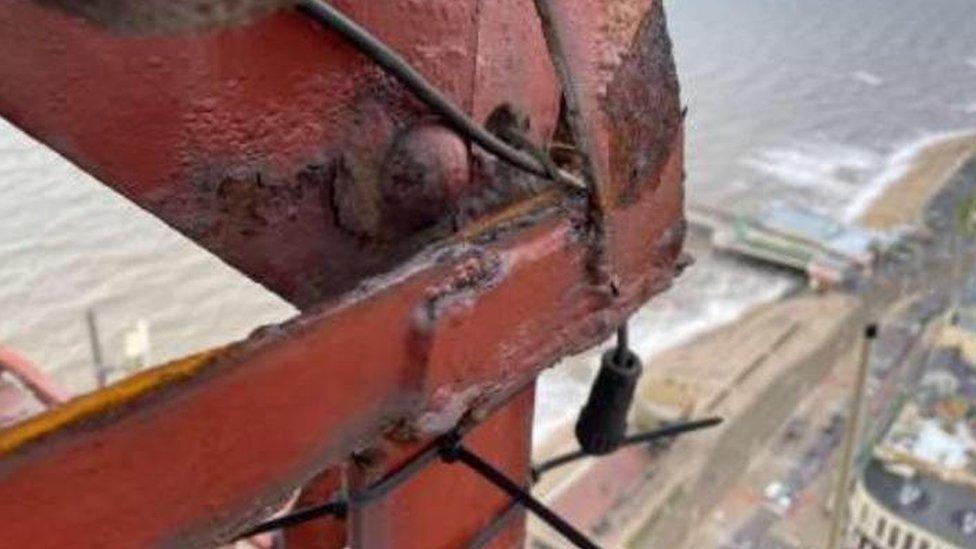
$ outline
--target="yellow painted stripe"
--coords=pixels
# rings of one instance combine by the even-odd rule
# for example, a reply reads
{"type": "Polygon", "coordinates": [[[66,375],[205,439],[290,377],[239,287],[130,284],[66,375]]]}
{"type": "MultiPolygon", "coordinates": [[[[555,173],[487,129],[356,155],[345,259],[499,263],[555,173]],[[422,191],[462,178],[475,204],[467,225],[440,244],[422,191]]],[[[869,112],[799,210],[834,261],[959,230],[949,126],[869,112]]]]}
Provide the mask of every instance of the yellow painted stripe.
{"type": "Polygon", "coordinates": [[[0,457],[11,453],[27,444],[71,426],[115,410],[139,398],[177,382],[193,377],[225,351],[225,347],[206,351],[144,371],[97,391],[77,397],[62,405],[54,408],[14,425],[0,430],[0,457]]]}

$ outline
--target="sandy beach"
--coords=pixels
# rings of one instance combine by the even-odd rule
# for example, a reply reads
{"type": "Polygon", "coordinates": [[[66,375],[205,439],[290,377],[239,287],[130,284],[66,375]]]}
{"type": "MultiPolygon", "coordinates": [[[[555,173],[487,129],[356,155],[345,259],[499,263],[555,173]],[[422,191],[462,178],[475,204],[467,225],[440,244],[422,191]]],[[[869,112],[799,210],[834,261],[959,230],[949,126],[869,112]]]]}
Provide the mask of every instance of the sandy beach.
{"type": "Polygon", "coordinates": [[[976,154],[976,134],[960,134],[939,140],[920,150],[912,161],[908,170],[899,178],[890,184],[859,218],[861,224],[876,229],[886,229],[911,222],[917,218],[928,199],[957,171],[966,159],[976,154]]]}

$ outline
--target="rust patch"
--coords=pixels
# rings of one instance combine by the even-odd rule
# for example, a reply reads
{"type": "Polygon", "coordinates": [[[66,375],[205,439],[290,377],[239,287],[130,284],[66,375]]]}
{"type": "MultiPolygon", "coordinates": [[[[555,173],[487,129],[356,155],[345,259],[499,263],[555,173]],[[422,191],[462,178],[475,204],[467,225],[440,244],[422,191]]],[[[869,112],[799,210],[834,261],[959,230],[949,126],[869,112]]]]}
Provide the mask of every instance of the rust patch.
{"type": "Polygon", "coordinates": [[[379,197],[376,186],[369,184],[370,178],[356,177],[362,175],[361,164],[344,155],[334,162],[334,176],[331,180],[332,187],[331,200],[327,203],[333,214],[333,220],[336,227],[353,236],[368,238],[376,238],[380,231],[379,197]]]}
{"type": "Polygon", "coordinates": [[[683,269],[691,263],[685,263],[679,266],[676,262],[679,257],[681,257],[683,246],[687,232],[687,222],[683,217],[671,223],[666,230],[662,232],[654,243],[652,256],[654,261],[653,266],[659,269],[683,269]]]}
{"type": "Polygon", "coordinates": [[[473,303],[479,292],[489,290],[504,278],[504,267],[498,255],[476,247],[458,261],[449,277],[442,283],[427,290],[427,299],[422,317],[423,322],[418,326],[423,332],[430,332],[441,317],[449,312],[465,308],[473,303]]]}
{"type": "Polygon", "coordinates": [[[617,54],[625,52],[633,41],[648,6],[648,0],[605,0],[606,26],[606,33],[611,42],[618,50],[617,54]]]}
{"type": "Polygon", "coordinates": [[[172,210],[172,217],[180,221],[179,225],[185,227],[189,236],[205,243],[230,240],[242,237],[252,237],[268,229],[283,225],[301,223],[310,219],[322,220],[322,204],[327,203],[336,174],[335,167],[327,165],[311,165],[289,178],[274,178],[259,170],[235,169],[227,170],[221,175],[195,183],[192,193],[185,197],[173,196],[162,199],[158,208],[163,211],[172,210]]]}
{"type": "Polygon", "coordinates": [[[225,220],[232,219],[237,223],[228,224],[227,229],[239,231],[243,236],[253,235],[259,228],[268,227],[284,222],[293,221],[298,217],[300,206],[304,201],[318,199],[322,191],[322,182],[332,177],[331,173],[323,174],[320,167],[314,165],[291,180],[268,181],[260,172],[240,174],[229,174],[219,182],[216,188],[217,207],[225,220]]]}
{"type": "Polygon", "coordinates": [[[153,34],[211,28],[243,23],[293,5],[294,1],[284,0],[63,0],[37,0],[40,4],[59,9],[116,32],[130,34],[153,34]]]}
{"type": "Polygon", "coordinates": [[[671,141],[681,123],[679,86],[661,1],[654,1],[643,19],[630,50],[625,54],[609,86],[605,104],[610,123],[612,156],[611,163],[612,177],[618,186],[617,203],[621,205],[634,203],[645,184],[652,182],[656,185],[669,154],[671,141]]]}

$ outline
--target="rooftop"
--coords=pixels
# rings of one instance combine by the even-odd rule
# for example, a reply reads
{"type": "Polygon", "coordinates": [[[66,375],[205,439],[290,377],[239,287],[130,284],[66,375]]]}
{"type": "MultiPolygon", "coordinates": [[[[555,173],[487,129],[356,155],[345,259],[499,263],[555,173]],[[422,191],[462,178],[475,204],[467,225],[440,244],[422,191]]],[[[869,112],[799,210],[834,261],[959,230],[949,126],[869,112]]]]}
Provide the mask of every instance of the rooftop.
{"type": "Polygon", "coordinates": [[[874,457],[868,464],[863,474],[864,487],[871,495],[892,512],[928,531],[962,547],[976,547],[976,418],[976,367],[967,361],[957,347],[934,347],[926,362],[923,374],[874,451],[874,457]]]}
{"type": "Polygon", "coordinates": [[[958,348],[935,347],[928,358],[923,375],[875,450],[875,454],[891,461],[902,461],[915,467],[926,469],[940,477],[969,477],[970,484],[976,488],[976,393],[976,368],[965,360],[958,348]]]}
{"type": "Polygon", "coordinates": [[[906,477],[893,472],[878,460],[872,460],[865,469],[863,479],[865,489],[882,505],[898,516],[961,547],[976,547],[976,490],[964,485],[954,484],[923,474],[906,477]]]}

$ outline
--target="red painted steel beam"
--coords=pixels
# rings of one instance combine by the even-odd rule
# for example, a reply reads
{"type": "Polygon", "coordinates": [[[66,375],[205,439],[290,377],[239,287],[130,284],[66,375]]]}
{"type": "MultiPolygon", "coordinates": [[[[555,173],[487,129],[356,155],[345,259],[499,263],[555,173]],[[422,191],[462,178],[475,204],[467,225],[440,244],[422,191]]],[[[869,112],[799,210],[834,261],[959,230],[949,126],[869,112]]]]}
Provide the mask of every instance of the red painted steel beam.
{"type": "Polygon", "coordinates": [[[579,245],[579,217],[568,204],[546,211],[529,227],[496,234],[495,243],[453,245],[416,259],[363,290],[282,327],[268,330],[200,362],[159,367],[0,434],[0,512],[5,518],[4,539],[13,546],[206,546],[225,539],[325,468],[392,431],[422,438],[448,430],[463,414],[501,398],[533,378],[542,366],[599,342],[623,318],[671,280],[676,252],[673,227],[681,212],[681,147],[676,135],[667,169],[659,183],[620,214],[644,220],[631,229],[642,233],[628,254],[641,269],[619,269],[621,294],[613,299],[593,290],[586,277],[586,248],[579,245]]]}
{"type": "MultiPolygon", "coordinates": [[[[353,511],[350,526],[357,547],[395,547],[399,549],[425,549],[433,547],[465,547],[480,537],[488,546],[517,547],[524,538],[524,512],[506,514],[512,503],[509,497],[469,469],[459,464],[435,463],[379,501],[353,511]]],[[[530,384],[498,411],[466,436],[465,444],[515,481],[528,487],[529,479],[534,392],[534,384],[530,384]]],[[[410,456],[412,449],[408,447],[383,458],[383,463],[374,463],[368,468],[356,467],[358,474],[353,475],[351,489],[355,490],[359,484],[368,485],[410,456]]]]}
{"type": "MultiPolygon", "coordinates": [[[[585,62],[610,44],[616,44],[587,110],[607,165],[596,203],[525,179],[476,151],[456,156],[452,138],[428,127],[427,111],[336,37],[287,12],[235,27],[168,36],[121,36],[20,0],[0,4],[0,79],[19,84],[0,88],[0,112],[248,274],[305,308],[303,317],[215,352],[153,369],[0,433],[0,512],[5,517],[4,540],[14,546],[208,546],[228,539],[277,507],[297,488],[358,452],[391,446],[398,460],[465,417],[484,418],[561,357],[600,342],[625,317],[672,281],[683,239],[682,142],[676,78],[659,2],[623,2],[651,10],[616,41],[583,34],[564,37],[585,62]],[[445,167],[460,159],[471,168],[458,206],[478,206],[446,225],[402,227],[415,213],[391,216],[367,198],[386,189],[388,167],[403,167],[403,151],[445,167]],[[486,188],[503,198],[485,205],[486,188]]],[[[553,131],[558,94],[538,23],[527,2],[502,1],[482,3],[423,4],[441,18],[410,23],[417,3],[339,2],[354,16],[406,54],[479,120],[504,102],[517,102],[532,118],[533,138],[545,143],[553,131]]],[[[500,435],[488,437],[486,449],[513,468],[526,457],[524,445],[506,450],[500,435]]],[[[581,29],[614,28],[607,11],[594,10],[581,29]]],[[[480,510],[455,515],[464,530],[487,517],[480,510]]],[[[388,516],[390,535],[402,540],[409,533],[388,516]]],[[[427,180],[407,169],[397,184],[427,180]]],[[[517,409],[491,418],[529,418],[517,409]]]]}

